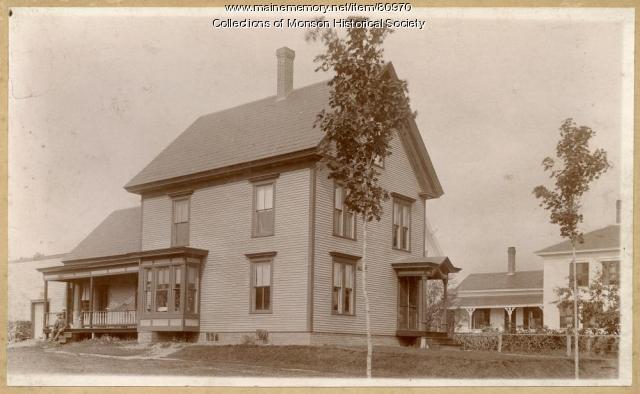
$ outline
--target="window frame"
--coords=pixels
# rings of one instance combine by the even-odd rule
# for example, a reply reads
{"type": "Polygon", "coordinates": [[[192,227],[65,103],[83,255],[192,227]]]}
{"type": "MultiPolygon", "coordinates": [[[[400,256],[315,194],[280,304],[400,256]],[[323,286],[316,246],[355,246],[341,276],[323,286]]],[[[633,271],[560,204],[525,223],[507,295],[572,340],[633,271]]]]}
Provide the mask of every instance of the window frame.
{"type": "Polygon", "coordinates": [[[558,305],[559,313],[559,327],[564,329],[572,327],[575,322],[574,320],[573,307],[573,303],[569,303],[558,305]]]}
{"type": "Polygon", "coordinates": [[[358,221],[355,214],[352,212],[349,213],[353,216],[352,222],[352,227],[353,237],[348,236],[344,234],[344,218],[347,211],[346,207],[344,204],[345,194],[344,196],[345,191],[344,186],[338,182],[334,182],[333,195],[332,223],[332,232],[333,236],[334,236],[350,240],[357,241],[357,223],[358,221]],[[336,232],[336,197],[338,188],[342,188],[343,197],[342,201],[343,206],[342,208],[340,217],[342,233],[336,232]]]}
{"type": "Polygon", "coordinates": [[[274,255],[264,255],[249,258],[250,263],[249,266],[250,281],[249,285],[250,289],[250,314],[272,314],[273,312],[274,286],[273,281],[273,269],[274,255]],[[256,295],[255,276],[255,269],[258,264],[269,264],[269,309],[256,309],[255,300],[256,295]]]}
{"type": "Polygon", "coordinates": [[[276,176],[271,176],[266,179],[262,179],[251,181],[253,185],[252,196],[252,230],[251,228],[252,238],[266,237],[275,235],[276,219],[276,176]],[[271,208],[273,220],[271,232],[259,233],[257,228],[258,220],[257,208],[258,188],[268,185],[271,185],[272,189],[272,208],[271,208]]]}
{"type": "Polygon", "coordinates": [[[172,202],[171,227],[171,247],[175,247],[188,246],[190,243],[190,237],[191,233],[190,229],[191,223],[191,193],[187,194],[183,194],[172,196],[171,200],[172,202]],[[187,201],[187,206],[188,216],[186,222],[175,222],[176,204],[183,201],[187,201]],[[187,223],[186,230],[187,228],[186,240],[186,244],[181,244],[177,242],[177,235],[178,233],[177,228],[177,224],[187,223]]]}
{"type": "Polygon", "coordinates": [[[332,315],[339,316],[356,316],[357,267],[357,261],[349,259],[334,256],[332,260],[331,269],[330,298],[330,310],[332,315]],[[340,267],[340,274],[342,278],[341,283],[341,289],[343,302],[342,307],[343,311],[342,312],[334,310],[333,300],[335,279],[335,272],[334,265],[339,263],[340,267]],[[345,284],[346,268],[347,264],[352,267],[353,277],[352,293],[351,312],[349,313],[344,312],[344,300],[346,300],[344,293],[346,288],[345,284]]]}
{"type": "Polygon", "coordinates": [[[604,282],[605,278],[605,273],[607,274],[606,278],[606,282],[607,283],[602,283],[607,286],[620,286],[620,260],[612,259],[614,260],[605,260],[601,261],[603,282],[604,282]],[[606,268],[612,265],[616,265],[616,274],[615,283],[612,283],[611,278],[611,272],[606,268]]]}
{"type": "MultiPolygon", "coordinates": [[[[577,282],[578,280],[577,287],[588,287],[590,284],[590,269],[589,262],[581,262],[575,261],[576,268],[575,266],[576,271],[578,271],[577,276],[577,282]],[[582,267],[586,266],[586,273],[581,272],[578,266],[582,267]],[[583,277],[586,276],[586,284],[582,284],[581,278],[585,278],[583,277]]],[[[569,284],[573,287],[574,264],[572,261],[569,265],[569,284]]]]}
{"type": "MultiPolygon", "coordinates": [[[[392,233],[391,237],[392,249],[411,253],[412,244],[411,239],[413,234],[412,227],[413,218],[412,215],[414,199],[394,193],[392,193],[392,216],[391,225],[392,233]],[[395,207],[397,203],[402,208],[406,206],[408,210],[409,226],[405,227],[403,218],[401,212],[401,222],[400,229],[408,228],[407,247],[406,249],[401,247],[402,241],[404,238],[398,240],[399,245],[396,246],[394,238],[396,235],[395,223],[396,217],[396,211],[395,207]]],[[[401,233],[403,238],[404,237],[403,231],[401,233]]]]}

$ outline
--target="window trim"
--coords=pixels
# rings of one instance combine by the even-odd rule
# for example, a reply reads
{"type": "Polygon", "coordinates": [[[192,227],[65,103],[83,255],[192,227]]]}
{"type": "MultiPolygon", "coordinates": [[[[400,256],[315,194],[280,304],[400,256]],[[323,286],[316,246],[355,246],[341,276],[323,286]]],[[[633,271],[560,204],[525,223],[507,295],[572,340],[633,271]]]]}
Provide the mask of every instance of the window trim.
{"type": "Polygon", "coordinates": [[[191,232],[191,194],[179,194],[179,195],[171,197],[172,210],[171,217],[171,247],[189,246],[190,242],[191,232]],[[188,205],[188,210],[187,231],[187,240],[186,244],[182,245],[177,243],[177,238],[176,225],[180,223],[175,223],[175,218],[176,202],[180,201],[187,201],[188,205]]]}
{"type": "MultiPolygon", "coordinates": [[[[341,187],[344,194],[344,186],[338,182],[334,181],[332,205],[333,205],[332,212],[332,234],[333,236],[349,240],[357,241],[357,224],[358,222],[356,214],[352,213],[353,215],[353,237],[348,236],[339,234],[335,231],[336,229],[335,216],[336,205],[335,207],[337,187],[341,187]]],[[[341,217],[344,218],[345,211],[344,200],[343,198],[343,208],[341,217]]]]}
{"type": "Polygon", "coordinates": [[[252,218],[251,238],[257,238],[273,236],[275,235],[276,221],[276,176],[271,175],[267,177],[258,177],[251,182],[253,186],[252,193],[252,210],[251,214],[252,218]],[[259,234],[257,231],[257,191],[258,187],[265,186],[267,185],[272,185],[272,196],[273,228],[271,233],[259,234]]]}
{"type": "Polygon", "coordinates": [[[273,314],[273,304],[274,294],[273,273],[274,259],[275,253],[266,253],[264,254],[255,254],[254,257],[249,257],[249,291],[250,295],[249,300],[249,314],[273,314]],[[269,309],[256,309],[255,304],[255,284],[254,280],[255,274],[255,265],[262,263],[268,263],[270,267],[269,290],[269,309]]]}
{"type": "Polygon", "coordinates": [[[357,282],[358,261],[357,260],[344,257],[337,254],[332,254],[333,256],[331,263],[331,271],[330,294],[329,301],[330,299],[330,307],[331,315],[336,316],[356,316],[357,282]],[[352,290],[353,294],[352,313],[348,313],[335,311],[333,309],[333,294],[335,275],[334,268],[334,264],[340,264],[341,267],[340,271],[343,278],[342,289],[345,288],[344,284],[345,266],[350,264],[353,268],[353,286],[352,290]]]}
{"type": "Polygon", "coordinates": [[[620,270],[621,266],[621,262],[620,259],[614,259],[609,259],[600,261],[602,272],[602,277],[604,280],[605,266],[613,263],[617,264],[617,283],[613,284],[610,281],[608,277],[607,276],[607,281],[606,286],[620,286],[620,280],[621,274],[620,270]]]}
{"type": "MultiPolygon", "coordinates": [[[[582,264],[586,265],[587,269],[586,270],[586,277],[587,275],[586,281],[586,285],[581,284],[578,282],[576,287],[583,288],[589,287],[591,279],[590,266],[589,262],[587,261],[576,261],[575,264],[576,265],[575,270],[578,271],[578,265],[582,265],[582,264]]],[[[573,272],[574,268],[574,263],[570,261],[569,266],[569,282],[570,286],[573,286],[574,280],[573,275],[577,275],[577,273],[573,272]]]]}
{"type": "MultiPolygon", "coordinates": [[[[413,204],[416,200],[396,193],[391,193],[392,199],[392,204],[391,227],[392,233],[391,237],[392,249],[395,250],[411,253],[412,249],[412,244],[411,240],[413,233],[412,227],[413,217],[412,213],[413,209],[413,204]],[[408,228],[409,232],[409,236],[407,242],[407,250],[396,246],[394,242],[395,227],[395,204],[397,203],[401,206],[406,206],[409,210],[409,224],[408,228]]],[[[404,229],[404,222],[402,226],[404,229]]]]}

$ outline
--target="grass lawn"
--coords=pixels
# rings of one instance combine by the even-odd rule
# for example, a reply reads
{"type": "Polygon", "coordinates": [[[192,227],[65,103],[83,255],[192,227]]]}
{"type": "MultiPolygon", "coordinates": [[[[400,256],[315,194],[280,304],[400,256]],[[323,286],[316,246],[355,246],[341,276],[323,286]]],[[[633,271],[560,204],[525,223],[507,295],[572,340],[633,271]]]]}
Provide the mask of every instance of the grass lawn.
{"type": "MultiPolygon", "coordinates": [[[[69,373],[158,375],[243,376],[300,377],[306,376],[323,377],[363,377],[365,373],[365,363],[366,349],[361,347],[305,346],[220,346],[189,344],[168,344],[140,345],[131,341],[104,343],[97,341],[86,341],[62,346],[44,343],[33,346],[8,348],[8,373],[69,373]]],[[[573,377],[573,361],[567,358],[530,355],[512,355],[488,352],[423,349],[396,347],[376,347],[374,351],[373,376],[383,378],[490,378],[565,379],[573,377]]],[[[580,366],[582,378],[617,378],[617,359],[583,359],[580,366]]]]}

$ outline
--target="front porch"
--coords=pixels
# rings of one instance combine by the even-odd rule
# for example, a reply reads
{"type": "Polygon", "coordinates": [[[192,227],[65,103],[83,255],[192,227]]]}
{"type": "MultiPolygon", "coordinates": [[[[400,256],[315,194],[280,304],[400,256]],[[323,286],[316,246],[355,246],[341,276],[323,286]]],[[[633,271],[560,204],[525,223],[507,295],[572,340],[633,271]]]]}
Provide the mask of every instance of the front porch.
{"type": "Polygon", "coordinates": [[[397,306],[398,316],[396,332],[396,337],[412,340],[417,338],[446,339],[453,333],[453,325],[450,320],[452,316],[447,311],[449,274],[459,272],[460,268],[454,267],[447,257],[426,257],[419,259],[410,259],[391,264],[397,274],[398,287],[397,306]],[[438,294],[428,287],[430,281],[441,281],[441,289],[438,294]]]}
{"type": "Polygon", "coordinates": [[[66,286],[64,309],[59,311],[48,311],[48,304],[43,311],[43,331],[46,338],[51,331],[59,315],[66,325],[67,338],[89,334],[134,334],[141,331],[152,332],[156,331],[187,332],[198,331],[199,324],[200,264],[207,251],[185,247],[177,247],[103,258],[64,262],[64,266],[41,269],[44,279],[44,299],[48,298],[48,282],[65,282],[66,286]]]}

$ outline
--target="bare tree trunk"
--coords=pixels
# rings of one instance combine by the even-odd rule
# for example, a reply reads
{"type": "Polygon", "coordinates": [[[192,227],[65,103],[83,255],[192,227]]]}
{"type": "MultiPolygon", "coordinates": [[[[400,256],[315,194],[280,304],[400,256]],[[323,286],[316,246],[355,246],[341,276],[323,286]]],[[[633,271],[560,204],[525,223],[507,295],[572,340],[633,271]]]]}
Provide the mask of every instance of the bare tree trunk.
{"type": "Polygon", "coordinates": [[[372,378],[372,355],[373,349],[372,344],[370,320],[370,307],[367,286],[367,221],[365,216],[363,214],[363,245],[362,268],[362,276],[361,274],[363,292],[365,307],[366,336],[367,342],[367,361],[366,374],[367,378],[372,378]]]}
{"type": "Polygon", "coordinates": [[[578,323],[578,301],[579,293],[578,295],[577,274],[577,266],[576,257],[575,244],[576,243],[572,242],[573,249],[572,247],[573,258],[572,262],[573,266],[573,281],[574,301],[573,305],[574,317],[574,342],[575,346],[574,351],[574,376],[576,380],[579,379],[579,346],[578,323]]]}

